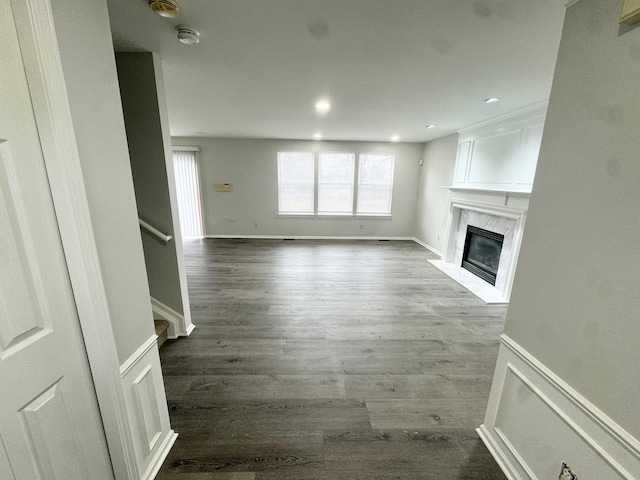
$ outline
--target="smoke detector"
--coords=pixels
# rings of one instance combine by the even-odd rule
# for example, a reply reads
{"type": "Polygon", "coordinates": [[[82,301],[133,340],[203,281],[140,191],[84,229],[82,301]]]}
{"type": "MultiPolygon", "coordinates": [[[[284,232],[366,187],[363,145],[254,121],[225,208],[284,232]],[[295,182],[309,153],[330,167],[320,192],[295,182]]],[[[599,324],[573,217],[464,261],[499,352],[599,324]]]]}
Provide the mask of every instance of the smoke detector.
{"type": "Polygon", "coordinates": [[[174,18],[178,16],[180,8],[180,4],[178,0],[148,0],[149,7],[158,14],[163,17],[170,18],[174,18]]]}
{"type": "Polygon", "coordinates": [[[199,35],[200,35],[198,31],[190,27],[180,25],[176,27],[177,32],[177,36],[180,42],[184,44],[191,45],[195,45],[199,43],[199,35]]]}

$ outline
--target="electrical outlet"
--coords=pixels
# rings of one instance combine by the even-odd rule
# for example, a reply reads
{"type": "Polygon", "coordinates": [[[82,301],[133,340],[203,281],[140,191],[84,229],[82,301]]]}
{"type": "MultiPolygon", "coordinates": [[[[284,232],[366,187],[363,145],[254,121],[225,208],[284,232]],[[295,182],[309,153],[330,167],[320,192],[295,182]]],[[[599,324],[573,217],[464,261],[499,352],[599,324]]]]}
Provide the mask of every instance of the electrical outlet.
{"type": "Polygon", "coordinates": [[[256,223],[258,222],[254,223],[254,228],[257,228],[258,227],[258,223],[256,223]]]}
{"type": "Polygon", "coordinates": [[[362,224],[361,223],[360,228],[362,230],[364,228],[362,224]]]}
{"type": "Polygon", "coordinates": [[[440,241],[440,237],[439,234],[437,237],[437,241],[440,241]]]}

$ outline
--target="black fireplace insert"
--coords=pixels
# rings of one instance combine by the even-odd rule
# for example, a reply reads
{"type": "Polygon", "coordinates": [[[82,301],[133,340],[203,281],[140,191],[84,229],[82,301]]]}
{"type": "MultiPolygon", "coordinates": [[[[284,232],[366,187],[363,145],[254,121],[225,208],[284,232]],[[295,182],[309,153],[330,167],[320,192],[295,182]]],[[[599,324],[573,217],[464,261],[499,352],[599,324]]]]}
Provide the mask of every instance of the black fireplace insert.
{"type": "Polygon", "coordinates": [[[494,286],[496,281],[499,263],[504,237],[504,235],[482,229],[468,224],[461,266],[494,286]]]}

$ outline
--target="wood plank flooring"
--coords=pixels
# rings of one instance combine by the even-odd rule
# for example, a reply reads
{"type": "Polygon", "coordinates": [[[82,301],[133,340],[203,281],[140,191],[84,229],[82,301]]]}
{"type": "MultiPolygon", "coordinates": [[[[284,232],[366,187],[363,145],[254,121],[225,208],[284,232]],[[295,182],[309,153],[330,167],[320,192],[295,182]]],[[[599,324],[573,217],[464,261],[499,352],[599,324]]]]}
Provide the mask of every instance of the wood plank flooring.
{"type": "Polygon", "coordinates": [[[157,477],[162,480],[327,480],[456,479],[501,480],[506,479],[474,431],[484,418],[506,307],[488,306],[426,261],[436,256],[414,242],[238,240],[193,240],[185,242],[188,283],[195,331],[190,337],[167,342],[160,351],[172,426],[180,435],[157,477]]]}

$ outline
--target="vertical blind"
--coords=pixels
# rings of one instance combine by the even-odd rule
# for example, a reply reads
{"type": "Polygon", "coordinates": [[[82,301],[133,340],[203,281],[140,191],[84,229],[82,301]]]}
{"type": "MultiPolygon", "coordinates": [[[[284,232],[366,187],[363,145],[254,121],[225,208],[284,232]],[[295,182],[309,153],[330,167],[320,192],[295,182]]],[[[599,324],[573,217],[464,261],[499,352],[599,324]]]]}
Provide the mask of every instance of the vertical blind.
{"type": "Polygon", "coordinates": [[[173,150],[173,157],[174,171],[176,186],[177,198],[181,229],[183,237],[196,237],[204,235],[202,223],[199,181],[197,164],[196,151],[188,150],[173,150]]]}

